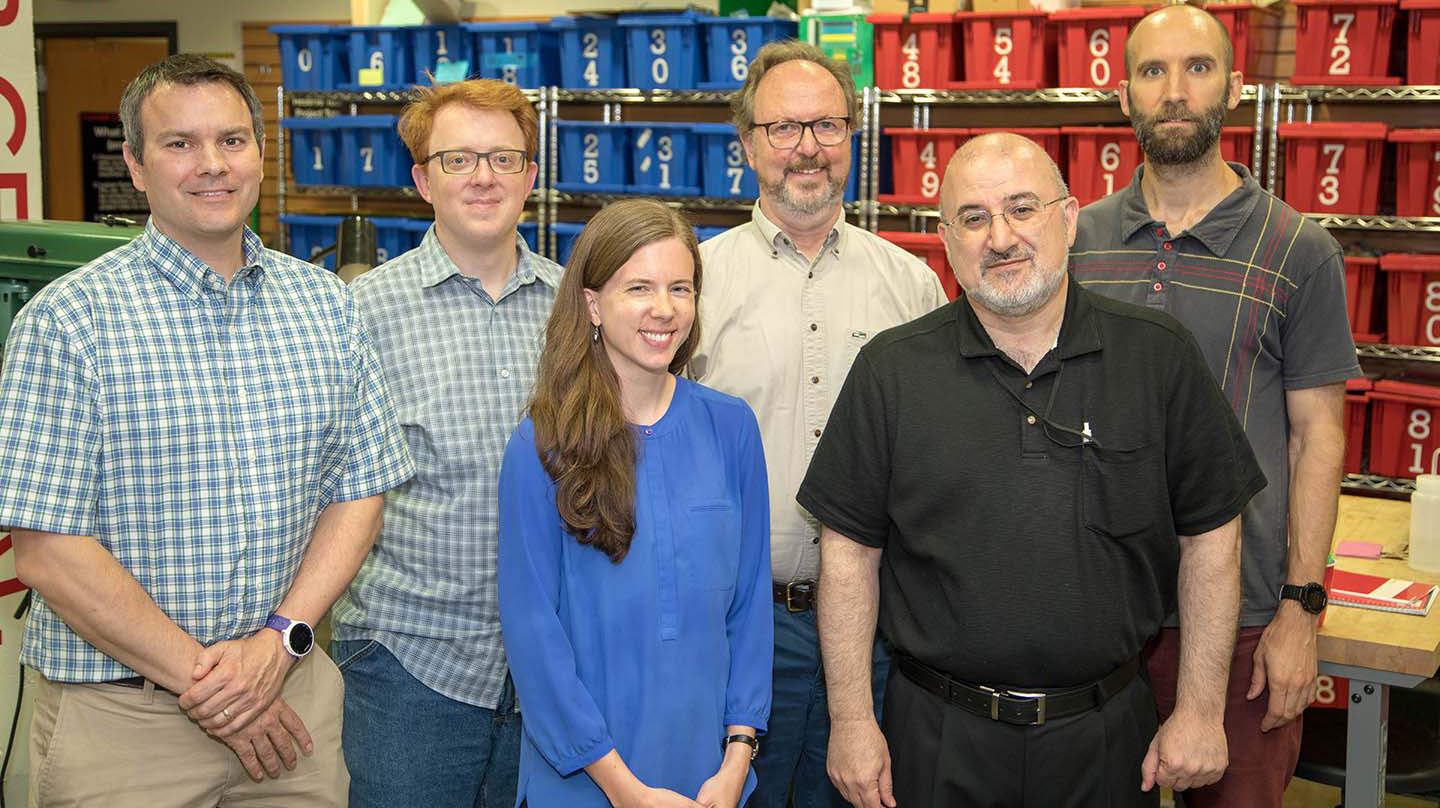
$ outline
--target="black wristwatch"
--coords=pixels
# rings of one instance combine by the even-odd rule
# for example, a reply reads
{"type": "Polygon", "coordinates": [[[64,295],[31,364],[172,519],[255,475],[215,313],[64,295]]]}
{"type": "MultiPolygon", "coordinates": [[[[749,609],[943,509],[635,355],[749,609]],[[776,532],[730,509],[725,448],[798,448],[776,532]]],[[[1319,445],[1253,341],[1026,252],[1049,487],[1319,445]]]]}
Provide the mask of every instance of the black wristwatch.
{"type": "Polygon", "coordinates": [[[750,757],[752,762],[758,754],[759,745],[758,740],[754,735],[738,734],[734,734],[726,737],[722,742],[722,752],[728,749],[728,746],[733,742],[743,743],[751,746],[751,753],[750,757]]]}
{"type": "Polygon", "coordinates": [[[1316,615],[1320,614],[1326,607],[1328,603],[1328,594],[1321,584],[1314,582],[1310,582],[1302,585],[1283,584],[1280,590],[1279,596],[1282,600],[1289,599],[1298,601],[1306,612],[1316,615]]]}

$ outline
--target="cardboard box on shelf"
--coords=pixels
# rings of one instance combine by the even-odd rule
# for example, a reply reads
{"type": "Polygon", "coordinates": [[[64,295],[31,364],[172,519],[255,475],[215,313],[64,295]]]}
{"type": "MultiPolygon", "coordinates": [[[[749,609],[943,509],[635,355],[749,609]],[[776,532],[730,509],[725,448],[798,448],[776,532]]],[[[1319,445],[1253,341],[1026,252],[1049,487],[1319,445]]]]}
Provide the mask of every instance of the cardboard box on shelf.
{"type": "Polygon", "coordinates": [[[871,6],[876,14],[941,13],[952,13],[971,10],[970,0],[872,0],[871,6]]]}
{"type": "Polygon", "coordinates": [[[1030,0],[971,0],[972,10],[978,12],[992,12],[1031,11],[1034,7],[1030,0]]]}

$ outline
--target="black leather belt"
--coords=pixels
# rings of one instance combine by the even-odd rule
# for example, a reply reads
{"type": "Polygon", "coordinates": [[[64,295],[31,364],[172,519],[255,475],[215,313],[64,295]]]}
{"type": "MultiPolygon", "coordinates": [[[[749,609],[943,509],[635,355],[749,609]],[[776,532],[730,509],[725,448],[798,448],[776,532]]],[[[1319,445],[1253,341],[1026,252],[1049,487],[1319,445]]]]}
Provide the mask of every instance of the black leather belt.
{"type": "Polygon", "coordinates": [[[816,582],[812,580],[799,580],[788,582],[773,582],[773,594],[775,602],[786,606],[787,611],[794,613],[810,610],[814,606],[816,594],[816,582]]]}
{"type": "MultiPolygon", "coordinates": [[[[125,678],[105,681],[100,684],[117,685],[130,688],[139,689],[144,689],[147,679],[142,676],[134,676],[125,678]]],[[[170,692],[156,684],[154,689],[164,692],[170,692]]]]}
{"type": "Polygon", "coordinates": [[[1128,684],[1139,672],[1139,658],[1130,660],[1096,683],[1054,692],[1012,690],[965,684],[908,656],[896,654],[894,660],[899,669],[916,685],[973,714],[993,720],[1021,726],[1042,725],[1050,721],[1097,709],[1128,684]]]}

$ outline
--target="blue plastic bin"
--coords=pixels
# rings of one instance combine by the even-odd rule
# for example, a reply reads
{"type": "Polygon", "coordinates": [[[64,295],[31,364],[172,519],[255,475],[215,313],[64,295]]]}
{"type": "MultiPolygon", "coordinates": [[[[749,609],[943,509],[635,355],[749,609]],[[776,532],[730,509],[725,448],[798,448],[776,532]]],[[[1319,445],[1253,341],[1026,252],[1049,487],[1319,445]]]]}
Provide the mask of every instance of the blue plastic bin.
{"type": "Polygon", "coordinates": [[[376,228],[377,254],[377,262],[382,264],[418,247],[420,242],[432,223],[430,220],[401,217],[369,216],[376,228]]]}
{"type": "MultiPolygon", "coordinates": [[[[337,239],[337,229],[342,217],[330,215],[309,215],[287,214],[279,217],[280,223],[287,228],[287,245],[289,254],[301,259],[315,263],[313,258],[316,253],[334,246],[337,239]]],[[[318,262],[327,269],[334,270],[334,255],[333,251],[318,262]]]]}
{"type": "Polygon", "coordinates": [[[697,23],[704,15],[688,12],[683,14],[662,15],[650,14],[623,14],[618,21],[626,37],[628,86],[641,89],[694,90],[702,78],[702,50],[697,23]]]}
{"type": "Polygon", "coordinates": [[[275,25],[267,30],[277,35],[281,53],[282,80],[288,91],[333,91],[346,77],[346,39],[338,27],[325,25],[275,25]]]}
{"type": "Polygon", "coordinates": [[[406,28],[391,26],[345,26],[340,29],[348,39],[348,71],[340,85],[341,89],[358,90],[370,89],[383,90],[397,90],[407,88],[414,83],[414,62],[411,52],[412,33],[406,28]],[[379,84],[361,84],[358,71],[377,68],[383,71],[383,82],[379,84]]]}
{"type": "Polygon", "coordinates": [[[585,224],[562,222],[550,225],[555,237],[556,253],[555,261],[563,266],[567,264],[577,239],[585,224]]]}
{"type": "Polygon", "coordinates": [[[514,22],[510,23],[467,23],[462,25],[471,37],[472,53],[477,64],[472,64],[472,73],[482,78],[499,79],[523,88],[534,88],[554,84],[560,77],[559,40],[557,32],[539,22],[514,22]]]}
{"type": "Polygon", "coordinates": [[[339,180],[342,185],[369,187],[403,187],[411,184],[410,169],[414,162],[396,131],[397,117],[388,115],[365,115],[332,119],[340,122],[340,159],[339,180]]]}
{"type": "Polygon", "coordinates": [[[731,228],[720,226],[695,226],[694,228],[696,235],[698,241],[703,242],[715,237],[731,228]]]}
{"type": "Polygon", "coordinates": [[[550,26],[559,34],[560,48],[561,86],[570,89],[609,89],[625,87],[625,40],[614,16],[583,16],[558,16],[551,19],[550,26]]]}
{"type": "MultiPolygon", "coordinates": [[[[859,171],[862,153],[861,135],[860,131],[852,131],[850,176],[845,189],[843,200],[847,202],[858,201],[859,171]]],[[[883,159],[879,162],[883,164],[888,161],[883,159]]],[[[883,155],[889,152],[882,152],[883,155]]]]}
{"type": "Polygon", "coordinates": [[[339,134],[343,118],[287,118],[281,120],[281,126],[289,132],[289,147],[292,171],[297,185],[341,185],[340,172],[341,150],[339,134]]]}
{"type": "Polygon", "coordinates": [[[743,84],[748,74],[749,63],[762,46],[770,42],[797,37],[798,27],[796,22],[766,17],[722,17],[698,20],[698,24],[703,32],[707,56],[705,76],[700,83],[701,90],[724,91],[737,89],[743,84]]]}
{"type": "Polygon", "coordinates": [[[726,123],[702,123],[691,125],[699,139],[702,162],[702,192],[705,197],[754,200],[759,194],[758,181],[754,172],[748,165],[740,139],[733,125],[726,123]]]}
{"type": "Polygon", "coordinates": [[[699,139],[691,124],[667,123],[627,123],[630,133],[630,181],[627,191],[635,193],[669,196],[699,196],[701,192],[700,181],[699,139]]]}
{"type": "Polygon", "coordinates": [[[447,25],[421,25],[408,28],[412,38],[410,45],[413,58],[413,83],[427,85],[435,83],[430,77],[435,74],[439,65],[445,63],[466,62],[466,76],[474,75],[476,68],[472,53],[472,39],[459,24],[447,25]]]}
{"type": "Polygon", "coordinates": [[[522,222],[517,224],[517,230],[526,243],[529,249],[533,252],[539,252],[538,241],[538,223],[534,221],[522,222]]]}
{"type": "Polygon", "coordinates": [[[616,193],[628,190],[629,177],[628,168],[630,128],[623,124],[608,124],[596,122],[556,121],[560,161],[559,181],[555,184],[558,190],[575,193],[616,193]]]}

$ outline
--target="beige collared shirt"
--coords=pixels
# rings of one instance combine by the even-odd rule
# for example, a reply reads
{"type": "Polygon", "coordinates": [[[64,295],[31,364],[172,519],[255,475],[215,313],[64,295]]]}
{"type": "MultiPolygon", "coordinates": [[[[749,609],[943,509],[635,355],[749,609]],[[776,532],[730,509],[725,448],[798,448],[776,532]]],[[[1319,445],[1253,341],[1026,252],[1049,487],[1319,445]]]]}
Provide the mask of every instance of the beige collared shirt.
{"type": "Polygon", "coordinates": [[[867,231],[840,220],[813,263],[797,250],[789,238],[755,206],[750,221],[702,243],[703,283],[700,304],[702,339],[688,371],[696,381],[746,400],[759,420],[769,477],[772,571],[775,582],[816,578],[818,571],[818,522],[794,500],[840,388],[860,347],[878,332],[924,315],[946,302],[938,277],[921,260],[867,231]]]}

